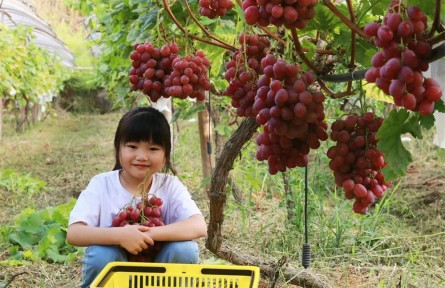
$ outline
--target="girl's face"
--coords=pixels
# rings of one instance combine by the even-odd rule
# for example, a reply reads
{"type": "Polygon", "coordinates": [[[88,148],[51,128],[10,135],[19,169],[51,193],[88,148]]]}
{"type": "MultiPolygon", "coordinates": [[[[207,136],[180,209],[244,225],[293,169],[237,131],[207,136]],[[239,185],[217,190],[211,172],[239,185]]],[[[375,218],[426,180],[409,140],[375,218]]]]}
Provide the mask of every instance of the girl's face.
{"type": "Polygon", "coordinates": [[[161,171],[166,161],[165,150],[162,146],[156,144],[140,141],[142,142],[128,142],[121,145],[119,153],[120,157],[120,160],[123,171],[135,181],[141,182],[144,178],[148,169],[150,170],[150,175],[161,171]]]}

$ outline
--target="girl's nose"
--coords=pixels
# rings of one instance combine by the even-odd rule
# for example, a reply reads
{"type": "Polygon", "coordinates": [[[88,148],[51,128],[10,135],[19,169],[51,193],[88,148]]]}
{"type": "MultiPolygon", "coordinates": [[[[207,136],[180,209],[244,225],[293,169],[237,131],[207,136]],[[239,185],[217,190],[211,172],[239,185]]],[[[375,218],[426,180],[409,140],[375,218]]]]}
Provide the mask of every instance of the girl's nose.
{"type": "Polygon", "coordinates": [[[148,160],[148,152],[146,151],[139,151],[136,156],[136,159],[142,161],[148,160]]]}

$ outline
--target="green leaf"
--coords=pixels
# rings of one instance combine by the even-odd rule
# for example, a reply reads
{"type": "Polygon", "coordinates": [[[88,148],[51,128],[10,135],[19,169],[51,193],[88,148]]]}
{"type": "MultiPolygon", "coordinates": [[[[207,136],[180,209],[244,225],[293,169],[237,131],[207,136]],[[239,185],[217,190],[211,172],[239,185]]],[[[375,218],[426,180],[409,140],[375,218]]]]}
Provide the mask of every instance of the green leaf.
{"type": "Polygon", "coordinates": [[[15,243],[19,245],[24,249],[31,249],[33,245],[37,244],[40,238],[37,234],[32,234],[25,232],[21,231],[19,232],[10,234],[9,238],[10,242],[15,243]]]}
{"type": "Polygon", "coordinates": [[[157,7],[152,7],[149,11],[145,11],[142,15],[141,13],[140,19],[138,19],[141,23],[141,30],[145,30],[152,29],[157,25],[158,19],[158,14],[160,9],[157,7]]]}
{"type": "Polygon", "coordinates": [[[315,8],[315,16],[312,20],[308,22],[307,29],[312,30],[317,30],[324,31],[328,33],[332,33],[333,29],[334,30],[342,23],[340,19],[333,14],[326,6],[322,5],[317,5],[315,8]]]}
{"type": "Polygon", "coordinates": [[[219,134],[220,135],[227,137],[231,135],[232,131],[228,125],[219,124],[214,128],[215,132],[219,134]]]}
{"type": "Polygon", "coordinates": [[[430,129],[433,127],[434,127],[435,119],[434,114],[430,114],[430,115],[420,117],[420,125],[425,128],[429,130],[430,129]]]}
{"type": "Polygon", "coordinates": [[[31,260],[31,261],[35,261],[37,260],[36,253],[35,255],[34,251],[30,250],[25,250],[27,251],[24,251],[22,255],[24,259],[31,260]]]}
{"type": "Polygon", "coordinates": [[[377,100],[380,101],[388,103],[394,103],[392,97],[386,94],[379,88],[374,84],[376,83],[365,83],[367,84],[363,85],[363,89],[367,98],[372,98],[377,100]]]}
{"type": "Polygon", "coordinates": [[[419,115],[416,113],[411,113],[404,109],[399,110],[393,110],[384,121],[377,134],[378,144],[378,148],[385,154],[385,160],[388,164],[382,171],[385,176],[386,180],[391,181],[406,174],[407,167],[412,160],[411,154],[404,146],[401,140],[401,134],[409,133],[416,138],[421,138],[421,128],[419,124],[419,115]]]}
{"type": "Polygon", "coordinates": [[[0,261],[0,266],[22,266],[29,265],[32,263],[29,261],[27,261],[19,259],[5,259],[7,260],[0,261]]]}
{"type": "MultiPolygon", "coordinates": [[[[25,231],[29,233],[37,233],[40,231],[43,224],[43,219],[42,219],[40,214],[38,213],[34,213],[24,217],[19,217],[19,228],[21,231],[25,231]]],[[[22,213],[21,216],[23,215],[22,213]]]]}
{"type": "Polygon", "coordinates": [[[441,99],[439,99],[439,100],[435,102],[435,111],[445,113],[445,104],[443,100],[441,99]]]}
{"type": "Polygon", "coordinates": [[[54,262],[59,263],[63,263],[67,261],[68,257],[65,255],[60,254],[58,250],[53,247],[52,247],[47,250],[46,249],[47,257],[48,259],[53,261],[54,262]]]}

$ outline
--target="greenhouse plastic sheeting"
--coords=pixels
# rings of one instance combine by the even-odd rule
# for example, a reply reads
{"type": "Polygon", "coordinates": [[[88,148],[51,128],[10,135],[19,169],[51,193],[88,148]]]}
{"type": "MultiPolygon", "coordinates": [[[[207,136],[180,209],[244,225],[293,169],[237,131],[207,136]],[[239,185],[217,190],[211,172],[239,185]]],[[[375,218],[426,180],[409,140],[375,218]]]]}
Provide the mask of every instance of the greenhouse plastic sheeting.
{"type": "Polygon", "coordinates": [[[21,24],[25,26],[32,26],[36,44],[50,52],[60,57],[62,64],[68,67],[74,67],[74,57],[72,53],[56,35],[47,23],[40,18],[38,16],[32,8],[22,1],[18,0],[0,0],[0,22],[7,24],[9,27],[14,28],[18,25],[21,24]]]}

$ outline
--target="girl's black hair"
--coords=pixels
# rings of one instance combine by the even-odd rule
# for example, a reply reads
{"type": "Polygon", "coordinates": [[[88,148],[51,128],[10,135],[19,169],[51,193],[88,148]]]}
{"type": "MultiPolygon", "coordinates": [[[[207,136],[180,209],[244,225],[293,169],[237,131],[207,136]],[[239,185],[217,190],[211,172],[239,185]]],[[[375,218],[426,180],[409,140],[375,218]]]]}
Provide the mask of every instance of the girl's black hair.
{"type": "Polygon", "coordinates": [[[177,174],[170,161],[171,147],[171,139],[170,126],[164,115],[158,110],[152,107],[138,107],[125,113],[120,120],[116,131],[114,140],[115,156],[115,165],[113,170],[117,170],[122,169],[119,156],[121,145],[130,142],[138,142],[142,141],[146,142],[150,142],[154,144],[159,145],[164,148],[166,160],[165,170],[171,170],[175,174],[177,174]]]}

